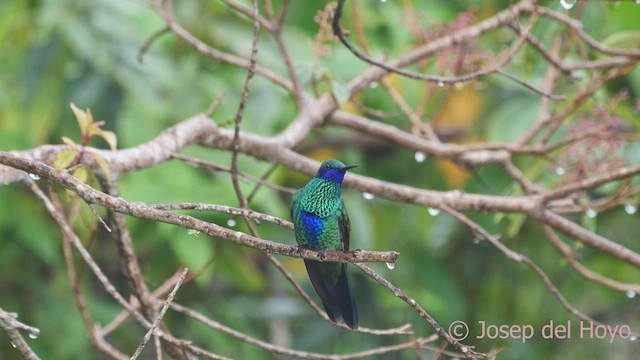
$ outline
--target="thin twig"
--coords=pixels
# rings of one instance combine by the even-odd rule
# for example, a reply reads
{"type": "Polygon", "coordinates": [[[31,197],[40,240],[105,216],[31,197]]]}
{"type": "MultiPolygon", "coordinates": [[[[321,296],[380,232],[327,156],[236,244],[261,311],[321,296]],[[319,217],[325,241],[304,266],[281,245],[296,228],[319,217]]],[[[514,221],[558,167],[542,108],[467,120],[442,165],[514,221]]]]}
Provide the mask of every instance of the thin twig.
{"type": "Polygon", "coordinates": [[[255,70],[258,51],[258,45],[260,37],[260,23],[258,19],[258,5],[257,0],[253,0],[252,4],[253,28],[253,39],[250,58],[250,62],[244,84],[241,97],[240,103],[234,119],[234,130],[232,154],[231,165],[231,174],[233,186],[242,208],[247,208],[248,206],[246,199],[242,194],[238,180],[237,171],[238,173],[238,156],[240,136],[240,126],[246,106],[250,90],[250,86],[255,70]]]}
{"type": "Polygon", "coordinates": [[[151,337],[155,330],[163,319],[166,312],[173,301],[188,272],[188,268],[185,268],[182,273],[176,284],[164,303],[160,311],[156,317],[154,321],[143,338],[141,342],[132,356],[130,360],[136,360],[151,337]]]}
{"type": "Polygon", "coordinates": [[[167,27],[165,27],[153,33],[143,44],[140,48],[137,55],[137,59],[140,64],[144,64],[146,61],[146,54],[149,49],[155,41],[161,37],[162,35],[167,34],[171,30],[167,27]]]}
{"type": "MultiPolygon", "coordinates": [[[[190,165],[201,168],[208,169],[214,171],[218,171],[222,172],[231,173],[231,168],[216,164],[203,160],[176,153],[177,154],[172,154],[172,158],[178,159],[190,165]]],[[[241,179],[257,183],[258,184],[263,185],[272,189],[292,194],[295,192],[295,189],[275,184],[268,182],[263,179],[238,171],[237,170],[236,176],[241,179]]]]}
{"type": "Polygon", "coordinates": [[[262,213],[249,209],[244,209],[222,205],[199,203],[171,203],[167,204],[151,204],[148,206],[161,210],[187,210],[210,211],[222,212],[225,213],[238,216],[246,216],[253,220],[266,221],[282,226],[289,229],[293,229],[293,224],[286,220],[281,219],[277,217],[262,213]]]}

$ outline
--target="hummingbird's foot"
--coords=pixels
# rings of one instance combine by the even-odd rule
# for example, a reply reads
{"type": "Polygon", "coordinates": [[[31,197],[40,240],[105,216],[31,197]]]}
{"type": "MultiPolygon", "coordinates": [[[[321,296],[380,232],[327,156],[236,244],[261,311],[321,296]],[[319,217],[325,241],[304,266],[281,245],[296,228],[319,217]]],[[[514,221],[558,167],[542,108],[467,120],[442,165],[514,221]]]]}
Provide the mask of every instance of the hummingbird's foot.
{"type": "Polygon", "coordinates": [[[320,260],[323,261],[325,260],[323,259],[325,259],[327,255],[328,249],[321,249],[323,250],[319,251],[318,255],[320,260]]]}

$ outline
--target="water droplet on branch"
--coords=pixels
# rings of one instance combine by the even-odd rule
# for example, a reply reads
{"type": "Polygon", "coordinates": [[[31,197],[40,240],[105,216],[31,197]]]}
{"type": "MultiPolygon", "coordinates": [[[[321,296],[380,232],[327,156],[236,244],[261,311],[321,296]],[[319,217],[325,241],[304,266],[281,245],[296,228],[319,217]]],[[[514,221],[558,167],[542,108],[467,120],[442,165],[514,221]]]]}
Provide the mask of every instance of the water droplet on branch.
{"type": "Polygon", "coordinates": [[[424,152],[418,151],[416,153],[415,151],[414,157],[416,161],[416,162],[421,163],[425,161],[427,157],[427,156],[424,152]]]}
{"type": "Polygon", "coordinates": [[[38,331],[34,331],[29,333],[29,338],[33,339],[37,339],[39,335],[39,329],[38,331]]]}
{"type": "Polygon", "coordinates": [[[395,269],[397,262],[386,262],[386,266],[391,270],[395,269]]]}
{"type": "Polygon", "coordinates": [[[375,195],[372,194],[367,192],[364,192],[362,195],[364,199],[368,200],[372,200],[375,199],[375,195]]]}
{"type": "Polygon", "coordinates": [[[379,85],[380,84],[376,81],[373,81],[369,83],[369,88],[374,89],[378,87],[379,85]]]}
{"type": "Polygon", "coordinates": [[[429,207],[428,210],[429,215],[433,216],[437,216],[440,212],[440,209],[429,207]]]}
{"type": "Polygon", "coordinates": [[[630,215],[632,215],[636,213],[637,209],[635,206],[629,203],[624,205],[625,212],[630,215]]]}
{"type": "Polygon", "coordinates": [[[230,227],[232,227],[236,226],[237,223],[235,219],[232,218],[227,221],[227,225],[230,227]]]}
{"type": "Polygon", "coordinates": [[[559,176],[561,176],[565,174],[565,169],[562,167],[558,166],[555,170],[555,173],[559,176]]]}
{"type": "Polygon", "coordinates": [[[567,10],[571,9],[575,4],[576,4],[577,0],[560,0],[560,3],[563,8],[567,10]]]}
{"type": "Polygon", "coordinates": [[[626,293],[626,296],[630,299],[635,298],[636,294],[637,293],[632,290],[628,290],[626,293]]]}
{"type": "Polygon", "coordinates": [[[588,208],[585,213],[588,218],[595,218],[597,215],[597,211],[591,208],[588,208]]]}
{"type": "Polygon", "coordinates": [[[17,348],[17,345],[13,342],[11,342],[11,344],[13,348],[17,348]]]}
{"type": "Polygon", "coordinates": [[[442,81],[438,81],[437,85],[439,86],[437,87],[443,87],[444,86],[444,82],[442,81]]]}
{"type": "Polygon", "coordinates": [[[29,173],[29,175],[33,180],[37,180],[36,181],[41,179],[41,177],[39,175],[31,173],[29,173]]]}

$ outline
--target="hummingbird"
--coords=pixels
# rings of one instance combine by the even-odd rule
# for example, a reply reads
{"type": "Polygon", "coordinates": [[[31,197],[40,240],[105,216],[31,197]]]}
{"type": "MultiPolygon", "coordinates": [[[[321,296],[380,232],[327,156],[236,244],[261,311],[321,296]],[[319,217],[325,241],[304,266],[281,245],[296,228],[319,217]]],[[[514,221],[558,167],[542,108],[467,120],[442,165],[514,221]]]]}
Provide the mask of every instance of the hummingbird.
{"type": "MultiPolygon", "coordinates": [[[[317,172],[316,176],[303,187],[294,193],[292,198],[291,217],[293,221],[295,237],[299,246],[305,248],[324,251],[332,250],[339,251],[349,251],[350,224],[349,219],[341,193],[342,182],[347,171],[357,165],[346,166],[340,161],[332,159],[322,163],[317,172]]],[[[322,303],[329,318],[336,323],[342,319],[346,325],[353,329],[357,329],[359,321],[358,311],[347,273],[347,264],[335,262],[322,262],[304,259],[305,266],[312,284],[322,303]]]]}

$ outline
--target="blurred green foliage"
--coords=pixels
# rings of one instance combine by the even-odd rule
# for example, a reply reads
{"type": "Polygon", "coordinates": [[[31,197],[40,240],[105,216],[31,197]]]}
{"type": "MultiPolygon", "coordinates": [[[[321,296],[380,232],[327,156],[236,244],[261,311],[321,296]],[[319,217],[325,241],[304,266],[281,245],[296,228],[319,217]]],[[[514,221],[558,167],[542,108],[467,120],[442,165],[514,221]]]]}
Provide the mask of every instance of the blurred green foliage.
{"type": "MultiPolygon", "coordinates": [[[[142,65],[136,58],[140,46],[163,24],[156,14],[139,2],[126,0],[58,1],[6,0],[0,3],[0,149],[8,150],[28,149],[46,143],[60,144],[62,135],[80,142],[80,133],[68,104],[90,108],[96,120],[105,120],[105,129],[116,131],[119,149],[137,145],[193,114],[204,111],[222,90],[228,94],[214,115],[219,124],[229,126],[236,110],[246,72],[204,57],[171,35],[163,35],[151,46],[142,65]]],[[[577,323],[529,268],[512,262],[487,243],[475,244],[472,234],[448,215],[431,216],[425,209],[380,199],[367,200],[349,189],[344,193],[352,221],[353,248],[399,251],[402,255],[395,271],[373,264],[384,276],[416,300],[445,327],[459,319],[470,324],[472,335],[479,333],[478,320],[493,324],[532,324],[537,332],[548,321],[577,323]]],[[[318,318],[298,297],[294,290],[259,253],[174,226],[127,218],[148,285],[154,289],[183,265],[194,271],[208,264],[202,275],[182,287],[176,300],[246,334],[269,341],[271,320],[282,319],[289,321],[293,348],[321,352],[352,352],[408,340],[399,336],[389,338],[345,332],[318,318]]],[[[45,359],[76,359],[101,358],[96,349],[92,347],[74,301],[62,257],[61,234],[41,204],[21,185],[0,186],[0,308],[18,313],[22,321],[42,329],[39,339],[28,342],[45,359]]],[[[503,234],[504,244],[538,262],[570,302],[598,320],[640,328],[639,300],[580,279],[535,225],[515,214],[470,215],[491,233],[503,234]]],[[[520,194],[501,169],[487,166],[471,177],[432,157],[417,165],[413,154],[400,148],[369,152],[354,146],[320,148],[314,157],[335,157],[361,165],[355,172],[380,179],[443,191],[458,184],[464,191],[508,195],[520,194]]],[[[471,140],[508,141],[522,135],[536,118],[540,97],[517,84],[495,77],[483,79],[483,88],[459,92],[457,109],[471,140]]],[[[196,169],[177,161],[171,161],[124,176],[121,181],[122,198],[151,203],[192,202],[237,205],[228,175],[196,169]]],[[[526,343],[513,340],[477,340],[472,337],[466,340],[482,352],[504,347],[499,359],[579,358],[584,359],[629,359],[640,351],[640,342],[579,339],[545,340],[538,336],[526,343]]],[[[177,17],[192,33],[219,49],[246,56],[250,51],[251,21],[231,11],[220,1],[175,2],[177,17]]],[[[402,2],[359,1],[361,16],[373,55],[396,57],[412,48],[411,31],[405,22],[402,2]]],[[[361,311],[363,327],[395,327],[409,320],[420,337],[434,331],[388,291],[354,269],[350,269],[361,311]]],[[[257,75],[242,126],[243,130],[269,136],[283,129],[297,114],[289,94],[257,75]]],[[[593,2],[584,7],[582,22],[592,37],[620,46],[636,31],[640,7],[631,1],[593,2]]],[[[292,0],[283,35],[297,71],[310,79],[314,61],[312,42],[319,26],[312,20],[325,2],[292,0]]],[[[170,312],[167,318],[175,334],[222,355],[245,359],[268,359],[274,356],[170,312]]],[[[444,27],[472,5],[483,19],[508,6],[510,1],[460,1],[412,2],[425,29],[444,27]]],[[[587,115],[625,89],[629,95],[614,110],[637,130],[640,125],[634,100],[640,93],[640,71],[636,70],[598,92],[580,111],[587,115]]],[[[601,234],[637,250],[638,219],[617,208],[598,215],[591,225],[601,234]]],[[[367,67],[339,45],[330,42],[331,53],[320,58],[318,68],[330,75],[334,93],[367,67]]],[[[83,290],[87,295],[93,321],[105,325],[121,310],[87,270],[83,276],[83,290]]],[[[629,282],[638,282],[638,270],[569,242],[580,250],[581,261],[592,270],[629,282]]],[[[120,271],[116,248],[99,233],[90,250],[121,292],[129,294],[120,271]]],[[[547,65],[536,51],[525,47],[508,70],[534,84],[542,81],[547,65]]],[[[524,156],[516,160],[527,176],[547,187],[564,181],[549,162],[524,156]]],[[[253,209],[288,219],[289,196],[263,187],[251,203],[253,209]]],[[[145,331],[129,320],[108,338],[121,349],[131,354],[145,331]]],[[[275,41],[263,32],[258,62],[286,74],[275,41]]],[[[371,87],[358,96],[362,103],[390,113],[400,113],[380,87],[371,87]]],[[[420,103],[424,84],[392,76],[393,82],[413,107],[420,103]]],[[[326,138],[354,139],[348,131],[329,127],[314,131],[305,145],[319,145],[326,138]]],[[[184,153],[221,164],[230,164],[230,155],[214,149],[188,148],[184,153]]],[[[293,244],[292,232],[268,223],[259,225],[261,237],[293,244]]],[[[187,212],[208,221],[246,231],[241,220],[224,214],[187,212]]],[[[269,181],[297,188],[307,179],[289,170],[278,168],[269,181]]],[[[481,45],[497,52],[514,34],[500,30],[482,38],[481,45]]],[[[547,44],[564,28],[543,18],[534,33],[547,44]]],[[[240,156],[240,169],[258,177],[267,171],[271,164],[240,156]]],[[[300,260],[281,258],[308,291],[312,292],[300,260]]],[[[76,229],[87,237],[96,218],[85,208],[76,229]]],[[[562,79],[559,88],[570,97],[585,84],[579,79],[562,79]]],[[[6,336],[0,336],[0,359],[18,359],[6,336]]],[[[446,89],[437,90],[425,113],[438,113],[446,89]]],[[[621,156],[637,163],[637,146],[628,146],[621,156]]],[[[409,122],[400,116],[388,122],[406,128],[409,122]]],[[[389,358],[414,358],[416,353],[404,352],[389,358]]],[[[542,1],[544,5],[560,10],[559,1],[542,1]]],[[[88,145],[106,148],[108,144],[99,140],[88,145]]],[[[243,191],[250,192],[255,184],[243,183],[243,191]]],[[[428,63],[431,72],[437,72],[437,63],[428,63]]],[[[342,22],[352,21],[349,10],[342,22]]]]}

